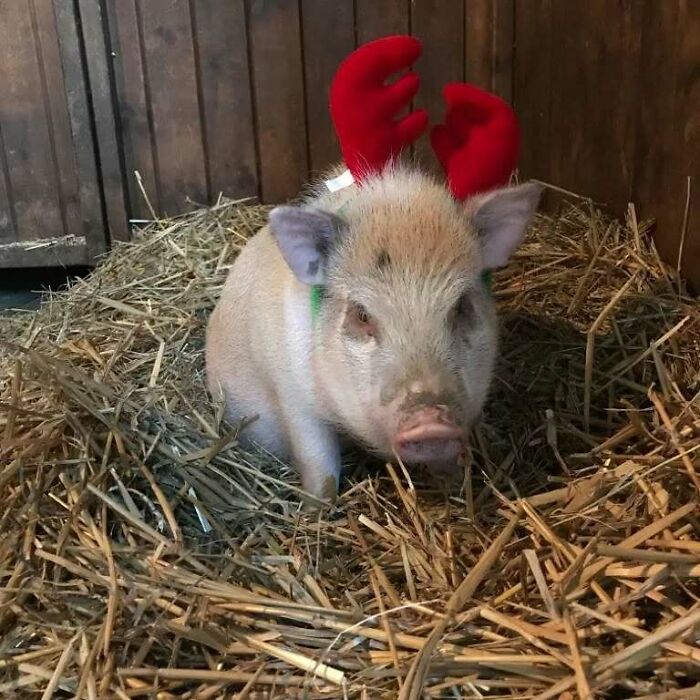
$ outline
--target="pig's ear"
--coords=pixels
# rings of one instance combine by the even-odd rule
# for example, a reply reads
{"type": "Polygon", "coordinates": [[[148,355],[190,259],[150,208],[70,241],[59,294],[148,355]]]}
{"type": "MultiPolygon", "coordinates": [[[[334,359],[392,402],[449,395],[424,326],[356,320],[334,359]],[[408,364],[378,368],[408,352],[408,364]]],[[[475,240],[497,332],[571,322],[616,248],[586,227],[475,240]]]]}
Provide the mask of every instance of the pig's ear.
{"type": "Polygon", "coordinates": [[[474,197],[468,204],[471,214],[471,222],[478,232],[481,245],[483,263],[488,270],[504,266],[520,244],[538,205],[543,187],[536,183],[526,183],[518,186],[499,189],[487,194],[474,197]]]}
{"type": "Polygon", "coordinates": [[[324,284],[326,258],[331,248],[340,235],[343,225],[342,220],[333,214],[315,209],[306,209],[289,206],[279,206],[272,210],[269,216],[270,229],[286,263],[300,281],[310,285],[324,284]]]}

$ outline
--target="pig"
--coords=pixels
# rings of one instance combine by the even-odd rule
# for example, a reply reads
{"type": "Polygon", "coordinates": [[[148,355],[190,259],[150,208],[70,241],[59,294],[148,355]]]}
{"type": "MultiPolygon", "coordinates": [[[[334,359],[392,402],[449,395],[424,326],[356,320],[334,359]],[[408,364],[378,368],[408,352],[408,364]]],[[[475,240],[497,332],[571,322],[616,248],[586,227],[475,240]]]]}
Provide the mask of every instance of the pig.
{"type": "Polygon", "coordinates": [[[348,437],[379,457],[443,469],[455,466],[466,447],[470,429],[483,410],[497,355],[497,322],[494,301],[483,280],[484,272],[503,266],[520,243],[539,202],[541,187],[533,182],[501,188],[457,202],[443,184],[414,166],[394,163],[381,172],[333,193],[318,184],[296,204],[272,208],[267,224],[251,238],[233,264],[207,328],[206,365],[208,387],[213,396],[225,402],[227,419],[233,422],[257,416],[241,436],[244,445],[257,445],[297,467],[304,490],[321,500],[333,501],[338,491],[341,468],[341,440],[348,437]]]}

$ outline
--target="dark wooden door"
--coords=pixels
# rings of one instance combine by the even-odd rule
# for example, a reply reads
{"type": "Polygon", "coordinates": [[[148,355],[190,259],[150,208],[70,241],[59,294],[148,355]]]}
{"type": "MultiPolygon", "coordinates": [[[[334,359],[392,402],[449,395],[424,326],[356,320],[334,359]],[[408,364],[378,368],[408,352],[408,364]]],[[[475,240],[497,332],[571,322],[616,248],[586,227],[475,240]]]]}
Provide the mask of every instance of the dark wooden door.
{"type": "MultiPolygon", "coordinates": [[[[81,19],[79,4],[62,0],[13,0],[0,3],[0,207],[0,268],[64,266],[89,264],[106,249],[110,232],[105,215],[104,185],[94,120],[100,107],[99,99],[90,88],[89,65],[95,79],[100,62],[89,63],[95,57],[94,47],[86,47],[84,35],[99,18],[99,2],[85,3],[89,13],[81,19]]],[[[115,218],[112,234],[114,238],[127,237],[126,211],[122,200],[120,216],[115,218]]],[[[101,63],[107,65],[104,54],[101,63]]]]}

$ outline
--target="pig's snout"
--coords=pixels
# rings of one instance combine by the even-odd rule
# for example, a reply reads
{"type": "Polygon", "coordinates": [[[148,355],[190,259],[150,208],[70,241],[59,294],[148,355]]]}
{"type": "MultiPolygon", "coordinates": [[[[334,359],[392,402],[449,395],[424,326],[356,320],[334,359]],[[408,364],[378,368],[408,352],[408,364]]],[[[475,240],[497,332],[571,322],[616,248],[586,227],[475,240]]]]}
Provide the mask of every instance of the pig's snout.
{"type": "Polygon", "coordinates": [[[453,416],[446,408],[438,406],[430,406],[417,409],[408,416],[400,425],[394,439],[394,448],[402,460],[409,463],[437,463],[456,459],[464,449],[464,432],[457,424],[453,416]]]}

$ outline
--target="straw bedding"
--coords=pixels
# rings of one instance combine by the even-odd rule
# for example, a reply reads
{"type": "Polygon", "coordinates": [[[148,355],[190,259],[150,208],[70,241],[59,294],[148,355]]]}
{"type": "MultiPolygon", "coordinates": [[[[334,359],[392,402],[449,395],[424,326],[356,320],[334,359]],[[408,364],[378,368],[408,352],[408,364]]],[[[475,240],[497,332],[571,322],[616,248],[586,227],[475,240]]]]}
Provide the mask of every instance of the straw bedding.
{"type": "Polygon", "coordinates": [[[223,200],[216,207],[152,225],[131,243],[119,246],[89,278],[49,299],[38,313],[1,320],[0,392],[0,697],[225,698],[623,698],[700,699],[700,480],[700,309],[678,290],[674,275],[662,267],[632,208],[627,223],[610,222],[588,206],[570,209],[555,219],[539,217],[515,261],[494,280],[503,317],[501,360],[488,409],[473,438],[473,454],[460,488],[449,490],[421,473],[351,455],[338,505],[317,515],[301,510],[297,477],[268,455],[244,453],[236,447],[237,427],[221,422],[221,408],[210,404],[203,385],[204,327],[233,257],[264,219],[266,209],[223,200]]]}

